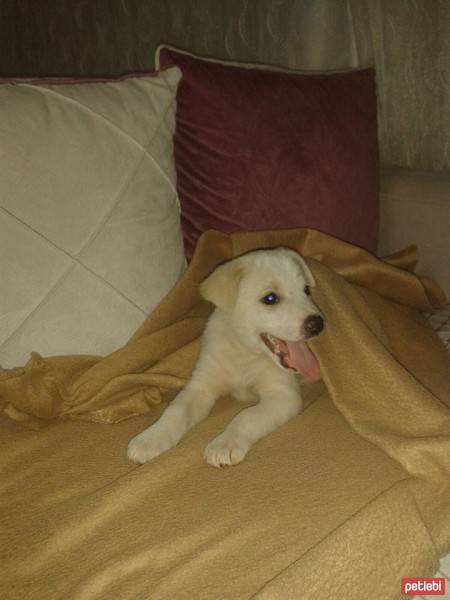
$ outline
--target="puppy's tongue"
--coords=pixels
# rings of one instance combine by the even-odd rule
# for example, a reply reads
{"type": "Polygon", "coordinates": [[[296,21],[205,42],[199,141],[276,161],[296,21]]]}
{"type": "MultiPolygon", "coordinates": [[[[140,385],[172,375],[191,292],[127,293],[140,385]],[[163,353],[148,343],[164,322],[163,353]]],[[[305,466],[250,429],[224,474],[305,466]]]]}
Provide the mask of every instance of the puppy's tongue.
{"type": "Polygon", "coordinates": [[[320,375],[320,368],[317,359],[308,347],[306,343],[300,341],[298,342],[293,342],[285,341],[289,353],[284,357],[284,363],[289,367],[301,374],[302,376],[311,381],[316,381],[320,375]]]}

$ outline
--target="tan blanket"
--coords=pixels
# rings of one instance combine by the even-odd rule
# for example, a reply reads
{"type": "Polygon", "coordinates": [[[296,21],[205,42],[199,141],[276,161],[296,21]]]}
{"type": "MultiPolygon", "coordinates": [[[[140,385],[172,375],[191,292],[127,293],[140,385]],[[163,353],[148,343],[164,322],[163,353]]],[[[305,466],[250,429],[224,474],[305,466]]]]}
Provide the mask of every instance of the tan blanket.
{"type": "MultiPolygon", "coordinates": [[[[194,259],[182,279],[122,349],[105,358],[76,356],[44,358],[34,355],[26,367],[0,371],[0,399],[5,412],[1,422],[1,548],[5,551],[0,588],[1,598],[300,598],[335,597],[333,589],[346,598],[399,598],[400,577],[432,575],[438,556],[450,550],[450,362],[445,349],[420,313],[441,306],[446,299],[436,284],[411,272],[415,258],[413,248],[382,261],[355,247],[310,229],[225,235],[210,231],[201,238],[194,259]],[[242,465],[220,472],[202,463],[202,449],[240,407],[225,398],[211,416],[174,449],[140,469],[126,461],[127,440],[148,424],[148,408],[172,397],[187,380],[198,352],[199,338],[211,307],[198,298],[198,282],[219,263],[255,247],[291,246],[305,255],[318,283],[312,295],[326,316],[327,330],[310,344],[320,362],[323,381],[305,388],[308,406],[305,413],[256,445],[242,465]],[[118,424],[112,428],[90,422],[118,424]]],[[[151,408],[156,418],[161,408],[151,408]]]]}

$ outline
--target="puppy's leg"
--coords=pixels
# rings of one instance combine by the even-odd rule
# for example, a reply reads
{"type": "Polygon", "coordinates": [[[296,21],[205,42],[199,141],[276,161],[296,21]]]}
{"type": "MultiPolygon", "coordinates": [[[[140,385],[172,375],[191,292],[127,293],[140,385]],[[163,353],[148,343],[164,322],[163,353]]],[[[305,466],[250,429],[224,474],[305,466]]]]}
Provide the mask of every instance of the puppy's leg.
{"type": "Polygon", "coordinates": [[[301,409],[301,395],[290,387],[286,389],[265,390],[258,404],[242,411],[232,420],[223,433],[214,439],[207,445],[204,455],[206,461],[211,465],[217,467],[236,464],[242,461],[250,448],[255,442],[268,434],[298,414],[301,409]]]}
{"type": "Polygon", "coordinates": [[[142,464],[156,457],[176,445],[185,433],[208,415],[220,393],[219,389],[211,385],[205,385],[200,374],[196,375],[186,385],[172,401],[162,415],[159,420],[131,440],[128,447],[128,458],[134,462],[142,464]]]}

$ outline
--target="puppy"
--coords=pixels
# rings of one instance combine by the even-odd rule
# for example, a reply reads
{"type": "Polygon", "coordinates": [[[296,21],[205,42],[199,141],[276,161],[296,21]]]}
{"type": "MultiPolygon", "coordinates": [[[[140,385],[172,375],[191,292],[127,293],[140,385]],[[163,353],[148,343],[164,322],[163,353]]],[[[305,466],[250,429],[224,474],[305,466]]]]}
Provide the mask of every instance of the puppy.
{"type": "Polygon", "coordinates": [[[310,289],[316,283],[304,260],[294,250],[283,248],[249,252],[216,268],[200,285],[200,294],[216,306],[203,334],[199,357],[190,379],[169,405],[158,421],[130,441],[127,456],[136,463],[146,463],[177,444],[185,433],[208,415],[218,397],[230,394],[241,400],[258,399],[258,403],[241,411],[231,422],[222,433],[207,445],[204,454],[207,463],[216,467],[236,464],[242,461],[254,443],[299,413],[301,409],[300,377],[313,381],[319,378],[319,367],[316,359],[305,343],[307,339],[320,333],[324,326],[323,316],[310,298],[310,289]]]}

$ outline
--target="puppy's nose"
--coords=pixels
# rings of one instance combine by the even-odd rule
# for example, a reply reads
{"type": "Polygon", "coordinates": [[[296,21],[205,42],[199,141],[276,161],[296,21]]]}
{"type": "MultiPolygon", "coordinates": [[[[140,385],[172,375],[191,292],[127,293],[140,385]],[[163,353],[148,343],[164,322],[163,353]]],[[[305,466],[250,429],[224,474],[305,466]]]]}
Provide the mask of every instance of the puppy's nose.
{"type": "Polygon", "coordinates": [[[309,337],[317,335],[322,331],[324,326],[324,322],[323,318],[319,315],[310,315],[305,319],[303,327],[306,335],[309,337]]]}

